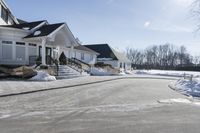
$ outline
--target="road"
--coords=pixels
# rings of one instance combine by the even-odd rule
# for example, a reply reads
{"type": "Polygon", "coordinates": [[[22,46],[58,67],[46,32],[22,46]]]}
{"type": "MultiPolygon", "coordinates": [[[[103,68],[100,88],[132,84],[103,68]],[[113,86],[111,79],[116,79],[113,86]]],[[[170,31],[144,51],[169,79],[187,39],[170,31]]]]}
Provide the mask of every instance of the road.
{"type": "Polygon", "coordinates": [[[199,133],[200,129],[200,106],[183,103],[161,103],[157,101],[161,100],[182,98],[185,99],[186,97],[168,88],[168,84],[173,81],[160,79],[123,79],[119,80],[77,87],[67,88],[36,93],[2,98],[0,98],[0,132],[3,133],[189,133],[187,132],[195,133],[199,133]]]}

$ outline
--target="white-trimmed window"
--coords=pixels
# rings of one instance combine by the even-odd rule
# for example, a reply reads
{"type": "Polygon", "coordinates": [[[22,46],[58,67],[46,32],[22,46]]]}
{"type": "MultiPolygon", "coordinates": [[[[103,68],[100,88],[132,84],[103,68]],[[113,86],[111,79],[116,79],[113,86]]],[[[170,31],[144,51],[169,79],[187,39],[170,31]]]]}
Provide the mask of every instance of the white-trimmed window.
{"type": "Polygon", "coordinates": [[[24,61],[25,59],[26,54],[24,53],[26,53],[25,42],[16,42],[16,60],[20,61],[24,61]]]}
{"type": "Polygon", "coordinates": [[[2,41],[2,59],[5,60],[12,60],[13,56],[13,47],[12,46],[13,42],[11,41],[2,41]]]}
{"type": "Polygon", "coordinates": [[[84,58],[84,53],[81,53],[81,60],[84,60],[85,56],[84,58]]]}
{"type": "Polygon", "coordinates": [[[2,41],[2,44],[13,44],[13,42],[11,41],[2,41]]]}
{"type": "Polygon", "coordinates": [[[2,45],[2,59],[7,60],[12,60],[13,55],[12,46],[13,45],[2,45]]]}
{"type": "Polygon", "coordinates": [[[16,45],[19,45],[24,46],[26,44],[23,42],[16,42],[16,45]]]}
{"type": "Polygon", "coordinates": [[[36,47],[37,45],[38,44],[29,43],[29,46],[36,47]]]}
{"type": "Polygon", "coordinates": [[[1,17],[7,24],[8,22],[8,14],[9,14],[7,10],[1,5],[1,17]]]}
{"type": "Polygon", "coordinates": [[[16,60],[20,61],[24,61],[25,59],[25,54],[26,48],[21,46],[16,46],[16,60]]]}
{"type": "Polygon", "coordinates": [[[74,58],[76,58],[76,51],[74,51],[74,58]]]}

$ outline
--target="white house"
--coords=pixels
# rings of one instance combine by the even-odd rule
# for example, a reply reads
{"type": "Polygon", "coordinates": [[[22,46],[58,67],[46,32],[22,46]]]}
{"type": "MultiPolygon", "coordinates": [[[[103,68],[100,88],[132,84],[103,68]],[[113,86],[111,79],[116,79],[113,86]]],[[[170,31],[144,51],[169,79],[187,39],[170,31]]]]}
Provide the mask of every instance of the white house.
{"type": "Polygon", "coordinates": [[[0,65],[33,65],[38,57],[41,57],[41,61],[44,66],[49,64],[47,57],[51,57],[53,59],[59,59],[61,53],[64,53],[66,57],[71,58],[76,58],[86,63],[91,64],[95,64],[96,60],[97,53],[87,48],[83,48],[77,41],[72,33],[66,23],[49,24],[46,20],[41,21],[29,22],[18,21],[12,14],[8,7],[3,0],[0,0],[1,17],[0,18],[0,65]]]}
{"type": "Polygon", "coordinates": [[[131,68],[131,61],[129,60],[128,59],[123,53],[118,52],[112,48],[107,44],[95,44],[91,45],[86,45],[84,46],[95,51],[100,54],[97,57],[97,62],[103,62],[104,64],[108,64],[112,65],[112,67],[123,70],[130,70],[131,68]]]}
{"type": "Polygon", "coordinates": [[[69,29],[66,23],[50,24],[46,21],[39,21],[35,22],[25,23],[20,24],[8,25],[0,26],[0,52],[1,50],[0,59],[0,64],[7,65],[28,65],[32,63],[34,56],[38,56],[42,58],[42,64],[44,65],[48,64],[46,57],[49,56],[55,59],[58,59],[61,54],[61,53],[66,51],[69,46],[70,48],[70,57],[72,56],[74,47],[78,45],[73,35],[69,29]]]}

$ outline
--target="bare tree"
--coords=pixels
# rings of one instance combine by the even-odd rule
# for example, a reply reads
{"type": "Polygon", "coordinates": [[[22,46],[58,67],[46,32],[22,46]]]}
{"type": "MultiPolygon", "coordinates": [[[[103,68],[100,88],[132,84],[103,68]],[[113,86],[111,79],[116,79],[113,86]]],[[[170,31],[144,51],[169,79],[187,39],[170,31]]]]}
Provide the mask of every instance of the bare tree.
{"type": "MultiPolygon", "coordinates": [[[[192,65],[193,64],[192,62],[194,61],[193,58],[188,52],[187,54],[187,50],[185,46],[175,47],[174,45],[167,43],[163,45],[154,45],[147,48],[144,51],[131,48],[127,48],[127,57],[131,60],[133,65],[138,66],[145,68],[154,69],[174,69],[178,66],[180,67],[192,65]]],[[[197,62],[197,58],[195,61],[196,62],[197,62]]]]}

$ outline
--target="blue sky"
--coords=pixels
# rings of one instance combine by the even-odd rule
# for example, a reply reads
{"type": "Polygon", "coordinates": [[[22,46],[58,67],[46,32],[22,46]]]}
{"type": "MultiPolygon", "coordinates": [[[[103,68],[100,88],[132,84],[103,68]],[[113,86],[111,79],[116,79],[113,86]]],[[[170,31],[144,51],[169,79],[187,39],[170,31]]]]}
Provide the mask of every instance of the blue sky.
{"type": "Polygon", "coordinates": [[[192,18],[190,12],[192,0],[56,0],[6,0],[6,1],[16,17],[29,21],[42,20],[47,20],[51,23],[65,22],[68,24],[74,35],[86,44],[99,43],[109,43],[114,48],[121,50],[125,50],[126,47],[130,47],[142,49],[154,44],[172,43],[176,45],[185,45],[192,54],[200,54],[200,36],[195,31],[197,22],[192,18]]]}

